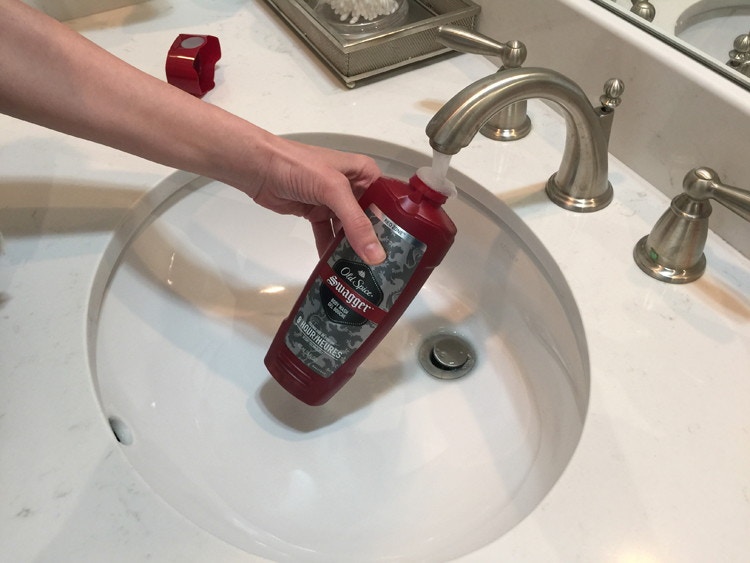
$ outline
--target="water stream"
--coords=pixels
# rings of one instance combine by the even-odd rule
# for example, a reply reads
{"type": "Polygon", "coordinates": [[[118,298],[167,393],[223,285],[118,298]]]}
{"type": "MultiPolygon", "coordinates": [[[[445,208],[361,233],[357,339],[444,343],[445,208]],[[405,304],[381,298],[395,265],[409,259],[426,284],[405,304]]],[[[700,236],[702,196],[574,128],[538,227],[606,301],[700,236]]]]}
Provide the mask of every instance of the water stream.
{"type": "Polygon", "coordinates": [[[433,158],[432,167],[435,177],[438,181],[443,181],[447,180],[447,173],[449,168],[452,155],[444,154],[433,149],[433,158]]]}
{"type": "Polygon", "coordinates": [[[447,179],[447,174],[451,159],[451,155],[446,155],[433,150],[433,159],[432,166],[421,167],[417,170],[417,174],[422,181],[434,190],[443,194],[450,198],[456,195],[456,190],[455,186],[451,181],[447,179]]]}

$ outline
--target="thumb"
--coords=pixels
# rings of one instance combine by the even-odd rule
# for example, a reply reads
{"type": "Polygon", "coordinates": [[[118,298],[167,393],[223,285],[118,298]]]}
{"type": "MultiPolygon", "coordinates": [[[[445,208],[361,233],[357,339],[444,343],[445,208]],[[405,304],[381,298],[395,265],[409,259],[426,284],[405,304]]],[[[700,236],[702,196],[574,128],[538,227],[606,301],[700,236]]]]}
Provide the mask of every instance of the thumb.
{"type": "Polygon", "coordinates": [[[348,198],[341,198],[331,205],[332,210],[340,221],[349,242],[356,253],[361,258],[369,265],[381,264],[386,259],[386,254],[375,233],[374,228],[355,198],[352,196],[348,198]]]}

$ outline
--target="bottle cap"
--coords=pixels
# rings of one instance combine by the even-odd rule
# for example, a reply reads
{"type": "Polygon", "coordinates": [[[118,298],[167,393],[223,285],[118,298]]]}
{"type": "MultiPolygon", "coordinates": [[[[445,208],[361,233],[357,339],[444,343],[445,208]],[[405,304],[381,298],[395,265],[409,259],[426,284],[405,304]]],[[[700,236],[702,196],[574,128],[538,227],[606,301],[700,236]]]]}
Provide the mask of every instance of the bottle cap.
{"type": "Polygon", "coordinates": [[[222,57],[218,38],[208,35],[180,34],[175,40],[169,50],[166,61],[165,69],[168,83],[173,85],[197,97],[201,97],[215,87],[214,78],[215,63],[222,57]]]}

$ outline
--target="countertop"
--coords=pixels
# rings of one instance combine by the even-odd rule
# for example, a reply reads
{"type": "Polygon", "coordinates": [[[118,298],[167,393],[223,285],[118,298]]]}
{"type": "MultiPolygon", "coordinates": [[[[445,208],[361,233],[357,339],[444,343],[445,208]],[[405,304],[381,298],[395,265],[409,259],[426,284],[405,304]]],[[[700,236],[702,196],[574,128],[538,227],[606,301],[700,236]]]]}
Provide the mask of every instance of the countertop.
{"type": "MultiPolygon", "coordinates": [[[[525,140],[501,145],[480,137],[452,159],[452,166],[488,188],[520,215],[559,263],[578,303],[588,339],[591,364],[591,399],[581,442],[561,478],[535,511],[501,539],[466,557],[465,561],[746,561],[750,550],[750,285],[750,262],[711,232],[706,247],[708,270],[698,282],[682,286],[664,285],[642,274],[631,258],[632,248],[668,206],[668,198],[614,158],[610,158],[610,176],[616,195],[610,207],[593,214],[567,213],[539,196],[546,179],[560,165],[565,121],[548,106],[534,101],[528,107],[535,128],[525,140]]],[[[247,561],[256,559],[197,528],[159,499],[129,465],[98,406],[87,354],[87,313],[94,276],[115,228],[172,170],[110,149],[0,116],[0,231],[3,235],[0,257],[0,549],[3,561],[247,561]]],[[[214,34],[221,39],[223,55],[216,72],[217,87],[204,98],[278,134],[312,131],[342,132],[393,141],[430,154],[424,128],[431,115],[460,88],[496,69],[480,56],[459,55],[350,90],[342,86],[262,2],[206,1],[183,3],[154,1],[72,21],[70,25],[125,60],[161,78],[166,50],[178,33],[214,34]]]]}

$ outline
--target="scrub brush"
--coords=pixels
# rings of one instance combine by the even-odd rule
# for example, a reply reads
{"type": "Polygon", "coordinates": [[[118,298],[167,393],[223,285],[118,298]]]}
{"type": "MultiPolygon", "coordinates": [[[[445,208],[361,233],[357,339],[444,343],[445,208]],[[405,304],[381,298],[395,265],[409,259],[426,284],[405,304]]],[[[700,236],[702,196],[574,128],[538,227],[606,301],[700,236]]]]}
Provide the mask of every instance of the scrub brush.
{"type": "Polygon", "coordinates": [[[348,20],[348,24],[356,24],[361,18],[367,21],[371,21],[380,16],[389,15],[393,13],[398,9],[399,5],[398,0],[323,0],[323,3],[330,5],[333,10],[343,23],[348,20]]]}

